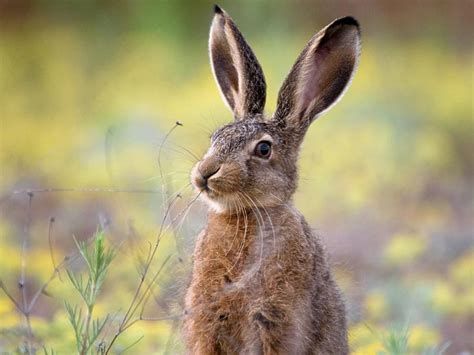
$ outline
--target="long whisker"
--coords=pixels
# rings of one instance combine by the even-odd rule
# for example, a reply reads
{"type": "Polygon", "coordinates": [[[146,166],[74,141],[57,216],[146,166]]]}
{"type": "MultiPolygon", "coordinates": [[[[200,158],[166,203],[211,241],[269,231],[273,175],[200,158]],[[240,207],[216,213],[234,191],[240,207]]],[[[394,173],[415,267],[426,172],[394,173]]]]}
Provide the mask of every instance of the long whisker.
{"type": "Polygon", "coordinates": [[[165,195],[166,185],[163,176],[163,171],[161,161],[161,156],[163,147],[168,138],[176,128],[182,125],[179,121],[176,121],[175,125],[166,133],[164,137],[159,146],[158,153],[158,165],[161,181],[162,192],[163,198],[165,195]]]}
{"type": "Polygon", "coordinates": [[[186,160],[192,163],[193,164],[200,160],[195,156],[195,155],[183,150],[176,149],[171,147],[164,147],[163,150],[166,150],[175,154],[179,154],[181,156],[186,160]]]}
{"type": "MultiPolygon", "coordinates": [[[[237,205],[235,201],[232,201],[237,211],[237,222],[235,232],[230,245],[225,255],[227,257],[229,253],[232,249],[232,247],[239,234],[240,226],[240,214],[237,208],[237,205]]],[[[227,274],[228,272],[229,274],[232,270],[234,265],[231,265],[230,269],[226,264],[227,274]]],[[[229,217],[232,218],[232,211],[229,212],[229,217]]],[[[226,203],[227,205],[227,201],[226,199],[226,203]]],[[[229,222],[228,226],[230,224],[229,222]]]]}
{"type": "Polygon", "coordinates": [[[272,196],[284,205],[288,205],[288,202],[287,202],[283,200],[279,197],[270,191],[262,191],[262,190],[255,187],[255,189],[263,195],[267,193],[271,194],[272,196]]]}
{"type": "Polygon", "coordinates": [[[192,208],[187,208],[181,219],[178,223],[173,229],[175,240],[176,247],[178,252],[178,258],[179,256],[180,260],[184,260],[183,259],[182,255],[184,254],[180,245],[178,242],[178,237],[176,236],[180,233],[185,221],[188,214],[191,209],[192,208]]]}
{"type": "MultiPolygon", "coordinates": [[[[226,257],[230,252],[232,249],[232,247],[237,236],[239,231],[240,217],[240,212],[238,208],[237,203],[236,201],[232,201],[235,208],[237,212],[237,227],[231,242],[228,249],[225,254],[226,257]]],[[[227,227],[226,228],[227,230],[227,227]]]]}
{"type": "Polygon", "coordinates": [[[248,220],[246,211],[244,206],[238,194],[237,193],[236,198],[237,198],[236,202],[238,205],[239,213],[242,212],[244,219],[244,233],[240,247],[236,257],[234,263],[229,270],[229,272],[233,270],[233,269],[237,264],[241,257],[243,253],[243,250],[245,246],[246,239],[248,227],[248,220]]]}
{"type": "Polygon", "coordinates": [[[285,205],[288,203],[284,201],[280,198],[274,194],[270,191],[269,193],[279,201],[283,204],[285,205]]]}
{"type": "Polygon", "coordinates": [[[244,192],[242,192],[242,196],[248,200],[255,208],[254,208],[250,206],[251,209],[256,212],[257,221],[259,225],[260,231],[260,243],[261,241],[260,256],[259,265],[257,269],[259,271],[261,267],[263,262],[263,258],[264,238],[265,222],[263,217],[258,207],[249,195],[244,192]]]}
{"type": "Polygon", "coordinates": [[[274,227],[272,219],[266,208],[257,197],[255,197],[255,201],[259,204],[266,214],[270,223],[272,229],[272,233],[273,239],[274,250],[277,254],[277,259],[279,259],[279,247],[277,250],[276,243],[276,236],[274,227]]]}
{"type": "Polygon", "coordinates": [[[177,148],[182,149],[183,152],[187,153],[197,161],[201,160],[200,159],[197,154],[196,154],[189,149],[185,147],[175,143],[171,143],[177,147],[177,148]]]}
{"type": "MultiPolygon", "coordinates": [[[[168,231],[171,226],[175,225],[176,221],[180,218],[184,218],[185,217],[192,206],[197,200],[200,196],[202,192],[201,190],[195,197],[190,200],[190,201],[165,227],[160,227],[159,235],[163,235],[168,231]]],[[[176,194],[175,199],[177,199],[178,198],[176,194]]],[[[174,203],[174,199],[172,203],[174,203]]]]}
{"type": "Polygon", "coordinates": [[[191,186],[191,183],[187,183],[182,187],[169,196],[164,202],[167,206],[168,205],[170,201],[176,197],[180,197],[182,196],[182,192],[186,189],[191,186]]]}
{"type": "Polygon", "coordinates": [[[185,207],[184,209],[180,211],[170,223],[171,224],[175,223],[178,218],[179,218],[195,203],[202,193],[202,191],[200,191],[185,207]]]}

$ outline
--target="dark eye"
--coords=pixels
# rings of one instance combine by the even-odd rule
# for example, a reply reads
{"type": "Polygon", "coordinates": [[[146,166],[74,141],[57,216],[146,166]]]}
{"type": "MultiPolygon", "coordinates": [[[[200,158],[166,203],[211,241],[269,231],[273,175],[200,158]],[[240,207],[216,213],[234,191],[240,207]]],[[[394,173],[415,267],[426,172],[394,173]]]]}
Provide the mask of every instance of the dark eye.
{"type": "Polygon", "coordinates": [[[255,155],[261,158],[267,159],[270,157],[271,153],[271,142],[267,141],[262,141],[257,144],[255,148],[255,155]]]}

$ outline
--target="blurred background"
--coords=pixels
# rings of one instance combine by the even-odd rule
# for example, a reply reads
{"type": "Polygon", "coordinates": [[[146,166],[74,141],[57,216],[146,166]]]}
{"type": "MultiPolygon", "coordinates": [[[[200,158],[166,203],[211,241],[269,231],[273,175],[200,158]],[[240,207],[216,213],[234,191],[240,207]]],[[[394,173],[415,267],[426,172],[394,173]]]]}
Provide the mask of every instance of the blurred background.
{"type": "MultiPolygon", "coordinates": [[[[116,352],[139,340],[130,351],[137,353],[182,353],[179,331],[183,292],[188,279],[194,238],[205,222],[205,206],[198,201],[181,214],[194,196],[187,176],[196,159],[206,151],[211,131],[232,119],[220,97],[208,64],[207,41],[212,14],[212,1],[106,1],[0,0],[0,279],[13,298],[21,299],[18,282],[23,264],[27,300],[46,282],[61,259],[77,250],[72,237],[87,241],[99,227],[105,230],[108,243],[120,247],[112,264],[96,309],[98,315],[111,314],[115,317],[103,341],[110,339],[116,321],[128,307],[139,280],[137,263],[155,240],[161,225],[166,225],[153,267],[158,268],[169,255],[144,314],[167,320],[137,322],[117,341],[116,352]],[[173,206],[166,222],[162,219],[172,199],[173,206]],[[49,188],[66,190],[48,192],[49,188]]],[[[361,22],[363,45],[359,69],[344,99],[311,127],[303,145],[300,162],[301,176],[294,202],[327,245],[338,282],[343,287],[349,310],[351,347],[354,354],[378,354],[387,335],[408,327],[409,354],[435,354],[447,347],[445,354],[474,353],[473,142],[473,94],[472,1],[345,1],[223,1],[219,4],[231,14],[257,55],[266,75],[268,88],[266,111],[274,112],[278,88],[308,39],[335,18],[351,14],[361,22]]],[[[64,309],[64,300],[80,302],[63,270],[38,299],[30,317],[37,347],[54,348],[59,354],[74,350],[74,336],[64,309]]],[[[0,352],[24,351],[25,321],[6,294],[0,290],[0,352]]],[[[77,261],[67,266],[79,272],[85,267],[77,261]]]]}

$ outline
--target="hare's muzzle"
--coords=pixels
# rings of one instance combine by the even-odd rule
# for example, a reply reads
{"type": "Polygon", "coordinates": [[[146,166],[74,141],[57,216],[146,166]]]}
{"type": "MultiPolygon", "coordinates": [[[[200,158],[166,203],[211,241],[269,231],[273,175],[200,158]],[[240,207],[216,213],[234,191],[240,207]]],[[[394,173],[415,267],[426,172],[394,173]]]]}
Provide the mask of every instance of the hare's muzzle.
{"type": "Polygon", "coordinates": [[[197,166],[194,172],[193,177],[193,182],[196,187],[200,190],[208,190],[208,180],[220,170],[220,163],[214,159],[208,158],[208,159],[201,161],[197,166]]]}

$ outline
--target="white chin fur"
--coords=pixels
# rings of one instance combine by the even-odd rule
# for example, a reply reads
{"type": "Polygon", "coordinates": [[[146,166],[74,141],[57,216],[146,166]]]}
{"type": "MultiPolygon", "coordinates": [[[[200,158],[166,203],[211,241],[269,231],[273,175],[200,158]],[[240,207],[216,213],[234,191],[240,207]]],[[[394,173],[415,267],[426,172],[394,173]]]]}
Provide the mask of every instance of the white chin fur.
{"type": "Polygon", "coordinates": [[[225,210],[225,204],[223,204],[215,200],[210,199],[207,195],[203,194],[201,196],[203,200],[207,203],[210,209],[217,213],[223,213],[225,210]]]}

